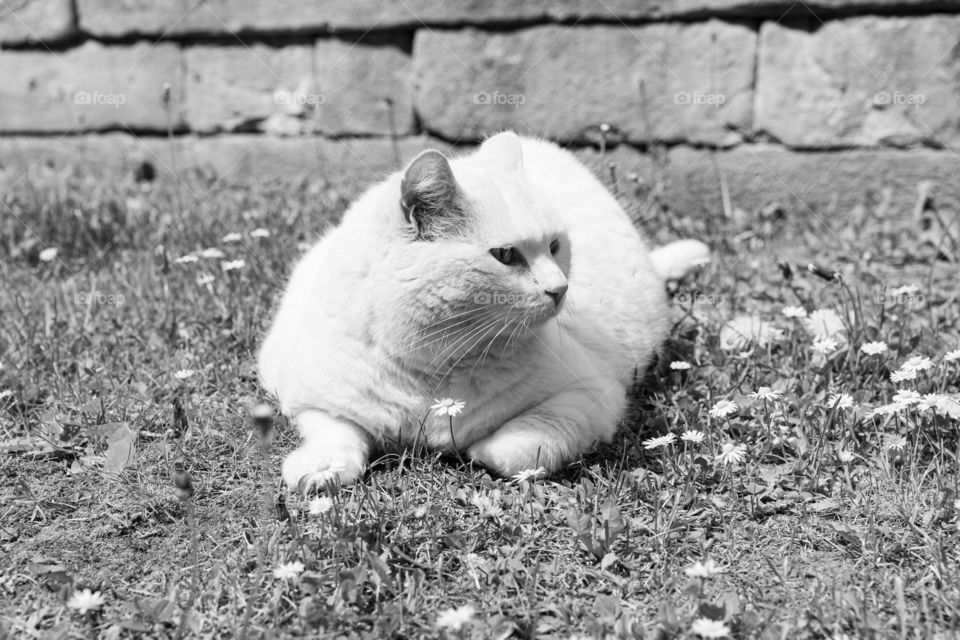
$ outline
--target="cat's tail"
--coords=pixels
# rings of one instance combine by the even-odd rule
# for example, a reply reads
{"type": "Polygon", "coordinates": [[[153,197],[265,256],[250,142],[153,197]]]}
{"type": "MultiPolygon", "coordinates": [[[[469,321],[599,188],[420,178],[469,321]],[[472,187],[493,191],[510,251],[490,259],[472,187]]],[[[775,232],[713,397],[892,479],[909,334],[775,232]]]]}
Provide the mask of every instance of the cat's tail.
{"type": "Polygon", "coordinates": [[[680,280],[692,272],[710,261],[710,251],[707,245],[700,241],[691,239],[687,239],[669,243],[651,251],[650,256],[655,270],[665,280],[680,280]]]}

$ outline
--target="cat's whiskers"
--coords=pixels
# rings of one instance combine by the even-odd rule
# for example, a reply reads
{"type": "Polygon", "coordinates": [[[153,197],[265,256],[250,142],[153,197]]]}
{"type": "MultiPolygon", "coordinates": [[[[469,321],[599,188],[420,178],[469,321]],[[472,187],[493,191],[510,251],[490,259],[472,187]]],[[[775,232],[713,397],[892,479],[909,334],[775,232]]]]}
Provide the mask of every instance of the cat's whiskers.
{"type": "Polygon", "coordinates": [[[401,342],[400,347],[396,352],[397,356],[405,355],[416,350],[422,349],[443,341],[451,334],[456,334],[453,328],[464,326],[470,326],[478,320],[484,320],[489,316],[495,315],[498,311],[485,308],[475,309],[438,321],[418,330],[418,333],[401,342]],[[476,315],[472,317],[464,317],[454,323],[442,327],[438,326],[449,321],[450,319],[462,316],[468,316],[472,313],[476,315]],[[434,329],[425,334],[418,334],[425,329],[434,329]],[[429,341],[429,337],[440,336],[429,341]]]}
{"type": "Polygon", "coordinates": [[[524,314],[517,326],[508,338],[504,346],[504,353],[508,352],[511,340],[516,338],[518,342],[520,337],[524,335],[528,326],[529,317],[524,314]]]}
{"type": "Polygon", "coordinates": [[[456,363],[450,367],[452,369],[466,356],[472,351],[475,345],[470,345],[458,356],[462,348],[467,346],[470,341],[478,336],[482,337],[487,334],[490,329],[496,327],[499,323],[499,318],[490,318],[484,322],[475,326],[472,330],[466,331],[460,335],[433,358],[425,369],[426,371],[430,371],[430,378],[439,373],[443,367],[445,362],[457,358],[456,363]]]}
{"type": "Polygon", "coordinates": [[[488,342],[487,346],[483,349],[471,368],[471,375],[477,366],[482,366],[496,341],[499,336],[511,326],[511,319],[509,313],[513,308],[514,304],[508,311],[504,318],[504,324],[500,329],[488,342]]]}
{"type": "Polygon", "coordinates": [[[473,319],[473,321],[468,325],[461,327],[456,331],[452,331],[444,334],[428,343],[418,346],[419,349],[424,350],[434,345],[440,345],[437,352],[428,365],[428,369],[435,362],[437,357],[452,357],[458,347],[457,342],[475,335],[477,329],[480,329],[490,323],[496,323],[499,319],[499,313],[492,312],[473,319]],[[444,346],[445,341],[448,343],[444,346]]]}
{"type": "MultiPolygon", "coordinates": [[[[465,357],[471,353],[478,342],[500,323],[500,316],[490,318],[486,321],[475,326],[473,330],[465,332],[451,345],[445,351],[443,355],[445,360],[451,360],[457,358],[455,363],[450,369],[454,368],[465,357]],[[473,341],[476,337],[477,341],[473,341]]],[[[437,368],[436,373],[438,373],[442,363],[437,368]]]]}
{"type": "Polygon", "coordinates": [[[436,374],[430,373],[434,364],[438,362],[437,372],[442,365],[442,362],[448,358],[452,358],[459,348],[474,336],[496,321],[492,314],[483,318],[481,322],[473,324],[461,331],[456,333],[451,336],[446,335],[440,340],[451,338],[451,342],[438,350],[433,357],[421,371],[431,376],[436,374]]]}
{"type": "MultiPolygon", "coordinates": [[[[444,374],[437,383],[435,387],[435,392],[439,390],[448,378],[457,368],[466,357],[473,352],[477,345],[479,345],[487,335],[497,327],[500,321],[494,321],[485,325],[485,329],[469,347],[464,350],[460,357],[449,366],[444,374]]],[[[438,367],[435,373],[439,374],[441,368],[438,367]]]]}
{"type": "Polygon", "coordinates": [[[449,331],[451,328],[461,324],[472,322],[475,318],[469,317],[472,315],[479,315],[487,309],[481,308],[472,308],[465,311],[450,316],[444,317],[436,321],[421,327],[417,327],[408,333],[400,343],[401,350],[398,350],[398,355],[408,352],[416,348],[419,343],[428,338],[449,331]],[[451,320],[460,319],[451,324],[451,320]]]}

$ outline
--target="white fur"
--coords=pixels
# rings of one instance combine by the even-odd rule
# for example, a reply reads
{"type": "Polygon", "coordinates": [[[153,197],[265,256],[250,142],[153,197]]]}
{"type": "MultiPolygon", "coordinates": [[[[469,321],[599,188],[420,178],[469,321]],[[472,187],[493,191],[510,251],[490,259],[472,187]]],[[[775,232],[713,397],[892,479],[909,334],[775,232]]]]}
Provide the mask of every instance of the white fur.
{"type": "Polygon", "coordinates": [[[431,241],[413,240],[399,204],[402,171],[371,188],[346,212],[344,219],[307,253],[294,270],[273,325],[259,353],[261,383],[278,396],[282,409],[298,423],[305,442],[285,460],[283,475],[289,487],[318,485],[335,478],[348,483],[359,477],[372,451],[422,439],[432,448],[464,451],[472,458],[506,476],[536,466],[553,470],[614,435],[635,367],[644,368],[668,331],[668,310],[662,277],[653,268],[644,241],[614,198],[574,156],[551,143],[504,133],[487,140],[475,153],[449,161],[455,177],[470,206],[471,228],[460,237],[431,241]],[[515,246],[529,257],[529,269],[502,265],[489,254],[491,247],[515,246]],[[465,410],[452,421],[428,411],[434,400],[448,397],[466,402],[465,410]],[[558,313],[544,288],[569,286],[558,313]],[[561,250],[553,257],[547,246],[561,237],[561,250]]]}

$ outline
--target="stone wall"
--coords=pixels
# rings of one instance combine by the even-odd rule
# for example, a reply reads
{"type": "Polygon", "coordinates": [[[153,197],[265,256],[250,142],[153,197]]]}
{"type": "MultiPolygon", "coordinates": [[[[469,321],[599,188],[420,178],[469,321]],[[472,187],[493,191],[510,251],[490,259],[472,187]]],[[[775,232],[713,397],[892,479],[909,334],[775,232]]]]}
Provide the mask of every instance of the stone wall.
{"type": "Polygon", "coordinates": [[[731,206],[753,211],[774,202],[812,212],[840,212],[868,198],[887,199],[899,212],[914,208],[922,181],[932,181],[935,201],[957,213],[960,204],[960,0],[821,0],[809,3],[778,0],[535,0],[531,1],[325,0],[0,0],[0,181],[18,179],[38,167],[79,165],[120,174],[147,160],[162,174],[198,168],[231,180],[309,175],[354,189],[380,177],[421,148],[467,146],[502,128],[549,137],[578,149],[582,157],[601,168],[615,161],[619,175],[661,183],[665,201],[673,208],[710,214],[722,210],[721,184],[729,191],[731,206]]]}

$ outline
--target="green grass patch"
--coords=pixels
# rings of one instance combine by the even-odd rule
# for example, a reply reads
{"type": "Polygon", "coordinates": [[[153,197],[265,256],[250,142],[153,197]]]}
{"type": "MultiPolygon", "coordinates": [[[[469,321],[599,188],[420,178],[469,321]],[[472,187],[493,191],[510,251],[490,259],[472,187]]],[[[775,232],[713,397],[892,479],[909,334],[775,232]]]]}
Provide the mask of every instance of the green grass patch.
{"type": "Polygon", "coordinates": [[[617,186],[640,226],[657,242],[692,235],[711,243],[716,259],[695,278],[672,288],[676,324],[659,362],[639,379],[617,440],[550,478],[502,479],[460,461],[426,453],[389,455],[376,461],[361,482],[320,501],[285,495],[278,484],[279,462],[297,438],[281,416],[272,440],[262,441],[250,408],[269,400],[257,386],[253,356],[295,257],[346,209],[344,194],[310,184],[259,184],[240,188],[194,179],[163,185],[107,182],[69,175],[16,187],[0,200],[0,443],[3,447],[0,524],[0,637],[55,637],[670,638],[729,635],[736,638],[949,638],[960,634],[960,571],[958,487],[960,360],[957,247],[936,214],[881,213],[869,203],[838,218],[785,206],[696,220],[662,210],[648,194],[617,186]],[[883,341],[887,349],[871,356],[860,346],[883,341]]]}

